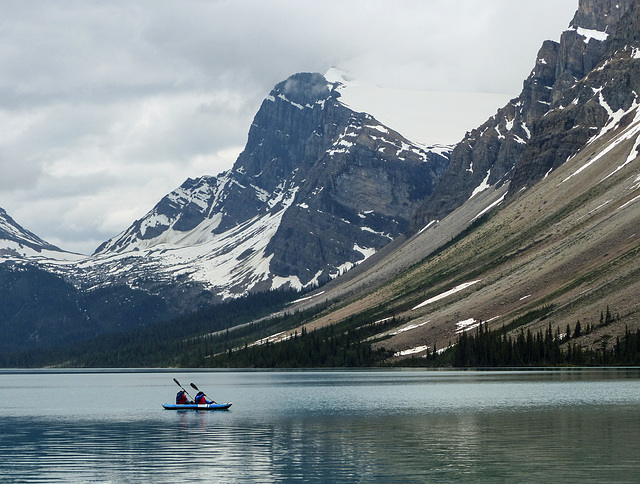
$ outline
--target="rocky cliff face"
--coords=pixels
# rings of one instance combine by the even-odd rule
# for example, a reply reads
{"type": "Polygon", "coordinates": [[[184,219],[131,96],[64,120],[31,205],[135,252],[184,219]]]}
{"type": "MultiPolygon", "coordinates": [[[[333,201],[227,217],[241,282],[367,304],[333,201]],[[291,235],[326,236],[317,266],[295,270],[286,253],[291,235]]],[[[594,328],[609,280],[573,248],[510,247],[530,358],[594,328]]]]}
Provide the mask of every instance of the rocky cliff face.
{"type": "Polygon", "coordinates": [[[559,53],[558,62],[556,66],[556,78],[554,84],[554,101],[558,100],[564,92],[597,66],[605,54],[606,48],[605,40],[612,34],[619,29],[619,23],[633,7],[634,0],[615,1],[611,0],[580,0],[578,9],[568,29],[564,32],[558,45],[559,53]]]}
{"type": "MultiPolygon", "coordinates": [[[[584,98],[590,91],[606,85],[605,77],[616,76],[614,59],[623,54],[615,53],[624,47],[633,45],[632,39],[619,41],[633,31],[629,24],[637,9],[637,1],[581,0],[577,12],[568,29],[562,34],[560,42],[546,41],[539,51],[534,69],[524,82],[522,93],[480,127],[468,133],[452,152],[450,166],[442,181],[418,211],[412,225],[413,232],[433,221],[441,219],[468,200],[477,191],[492,185],[497,186],[510,182],[512,194],[539,179],[574,155],[594,134],[602,129],[609,118],[609,114],[599,101],[599,92],[591,103],[584,98]],[[582,88],[582,98],[575,97],[582,88]]],[[[630,83],[623,98],[609,104],[614,111],[624,105],[630,106],[633,88],[630,83]]],[[[618,92],[620,87],[611,85],[602,94],[607,98],[607,92],[618,92]]],[[[627,50],[627,57],[633,54],[632,50],[627,50]]],[[[627,81],[618,79],[619,84],[627,81]]]]}
{"type": "Polygon", "coordinates": [[[633,118],[625,115],[633,112],[640,86],[640,64],[636,57],[640,44],[637,37],[640,30],[638,1],[614,2],[588,0],[582,2],[569,30],[563,34],[559,48],[559,59],[552,101],[546,114],[537,119],[534,125],[534,136],[524,152],[514,172],[511,189],[512,193],[530,185],[564,163],[601,134],[616,127],[610,123],[629,123],[633,118]]]}
{"type": "Polygon", "coordinates": [[[165,197],[145,216],[120,235],[100,246],[92,258],[82,264],[83,277],[93,287],[116,281],[139,287],[149,284],[170,283],[177,277],[207,288],[222,297],[283,286],[299,288],[334,277],[363,260],[406,230],[414,211],[430,192],[448,165],[448,150],[427,148],[413,144],[369,115],[353,111],[340,102],[339,83],[330,83],[320,74],[303,73],[295,75],[277,85],[264,101],[251,126],[246,146],[231,170],[214,177],[207,176],[187,181],[179,188],[165,197]]]}

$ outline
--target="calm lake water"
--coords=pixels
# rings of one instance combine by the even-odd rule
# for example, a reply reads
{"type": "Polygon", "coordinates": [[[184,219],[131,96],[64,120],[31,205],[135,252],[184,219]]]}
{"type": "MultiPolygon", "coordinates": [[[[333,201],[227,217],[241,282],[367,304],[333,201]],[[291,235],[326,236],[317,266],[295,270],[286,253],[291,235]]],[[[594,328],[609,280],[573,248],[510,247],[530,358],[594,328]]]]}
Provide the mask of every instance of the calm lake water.
{"type": "Polygon", "coordinates": [[[226,371],[221,372],[139,371],[117,372],[0,371],[0,481],[5,482],[354,482],[637,482],[640,478],[640,369],[585,369],[538,371],[306,371],[272,372],[226,371]],[[186,389],[191,381],[218,402],[234,402],[229,412],[163,411],[161,403],[175,401],[175,376],[186,389]]]}

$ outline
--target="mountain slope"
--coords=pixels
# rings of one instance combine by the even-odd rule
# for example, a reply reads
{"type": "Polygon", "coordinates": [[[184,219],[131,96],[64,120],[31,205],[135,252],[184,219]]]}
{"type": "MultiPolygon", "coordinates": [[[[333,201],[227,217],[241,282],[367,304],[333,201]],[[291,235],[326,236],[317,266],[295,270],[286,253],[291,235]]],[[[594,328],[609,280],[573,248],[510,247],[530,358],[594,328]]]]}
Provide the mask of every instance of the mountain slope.
{"type": "Polygon", "coordinates": [[[302,288],[331,279],[364,260],[406,230],[416,208],[431,191],[448,164],[448,151],[442,148],[429,149],[412,143],[366,114],[354,112],[339,101],[339,83],[330,83],[320,74],[297,74],[277,85],[263,103],[251,126],[246,146],[231,170],[216,176],[187,180],[181,187],[165,197],[145,216],[124,232],[100,246],[92,257],[78,265],[80,277],[89,288],[118,283],[153,290],[178,281],[210,291],[217,297],[237,296],[246,292],[285,287],[302,288]]]}
{"type": "Polygon", "coordinates": [[[81,291],[68,281],[39,267],[35,264],[7,262],[0,264],[0,318],[0,354],[31,349],[50,348],[93,338],[102,334],[123,331],[168,318],[175,314],[163,298],[122,286],[105,288],[89,292],[81,291]]]}
{"type": "Polygon", "coordinates": [[[560,44],[546,42],[520,96],[454,148],[449,170],[415,218],[412,237],[400,239],[342,279],[336,280],[292,309],[305,309],[321,299],[334,301],[335,307],[304,326],[308,329],[331,324],[368,311],[375,313],[374,320],[383,321],[390,317],[405,318],[403,325],[384,334],[386,339],[376,345],[394,349],[400,358],[449,345],[460,331],[468,331],[483,322],[498,328],[545,306],[546,319],[531,317],[529,327],[535,330],[549,323],[562,330],[578,321],[596,326],[599,313],[609,307],[621,317],[616,324],[582,337],[578,344],[600,347],[625,330],[640,327],[640,233],[640,159],[640,112],[637,98],[640,61],[640,2],[599,1],[584,1],[560,44]],[[548,96],[536,100],[535,92],[548,96]]]}
{"type": "Polygon", "coordinates": [[[563,332],[568,323],[573,327],[578,320],[595,326],[599,313],[609,307],[622,317],[620,326],[592,334],[589,344],[623,332],[625,323],[631,329],[640,327],[640,305],[636,296],[640,290],[640,243],[637,232],[640,222],[640,164],[637,158],[611,176],[621,158],[626,160],[633,147],[633,140],[617,144],[614,137],[624,136],[621,129],[609,138],[583,152],[529,189],[458,243],[429,260],[415,272],[407,274],[401,279],[404,295],[397,303],[414,326],[430,322],[415,329],[396,334],[383,344],[401,351],[425,345],[440,348],[454,341],[457,332],[469,329],[484,321],[497,328],[544,306],[552,308],[544,321],[536,322],[531,328],[535,330],[550,323],[563,332]],[[590,149],[603,154],[599,165],[590,165],[590,149]],[[413,288],[413,294],[407,294],[407,288],[413,288]],[[613,142],[617,147],[610,151],[613,142]]]}
{"type": "Polygon", "coordinates": [[[51,258],[76,260],[82,257],[78,255],[69,253],[49,243],[17,224],[7,213],[4,209],[0,208],[0,260],[6,258],[24,259],[51,258]]]}

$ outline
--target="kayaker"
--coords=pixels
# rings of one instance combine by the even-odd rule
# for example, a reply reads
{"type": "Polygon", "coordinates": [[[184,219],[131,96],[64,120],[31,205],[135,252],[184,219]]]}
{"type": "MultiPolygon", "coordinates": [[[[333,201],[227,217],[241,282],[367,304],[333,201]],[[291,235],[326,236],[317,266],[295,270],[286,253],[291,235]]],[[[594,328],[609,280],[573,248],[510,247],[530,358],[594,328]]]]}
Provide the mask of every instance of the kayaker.
{"type": "Polygon", "coordinates": [[[178,392],[176,396],[176,404],[186,404],[190,403],[188,400],[186,393],[184,390],[182,390],[178,392]]]}
{"type": "Polygon", "coordinates": [[[202,392],[201,391],[196,395],[195,399],[195,403],[198,404],[208,404],[215,403],[211,400],[207,399],[206,395],[202,392]]]}

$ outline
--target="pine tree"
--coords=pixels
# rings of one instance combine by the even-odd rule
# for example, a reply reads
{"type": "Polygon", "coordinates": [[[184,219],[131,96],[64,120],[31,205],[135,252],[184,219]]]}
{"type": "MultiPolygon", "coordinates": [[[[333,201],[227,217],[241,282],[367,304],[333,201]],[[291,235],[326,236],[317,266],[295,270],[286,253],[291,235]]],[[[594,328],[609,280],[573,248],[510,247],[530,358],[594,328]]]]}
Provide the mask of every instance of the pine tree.
{"type": "Polygon", "coordinates": [[[574,331],[574,338],[577,338],[581,336],[581,325],[580,320],[577,320],[577,322],[574,331]]]}

